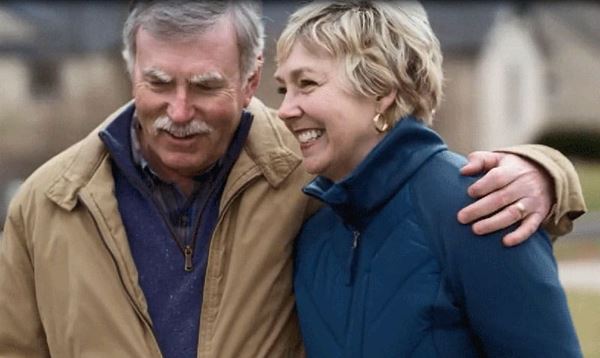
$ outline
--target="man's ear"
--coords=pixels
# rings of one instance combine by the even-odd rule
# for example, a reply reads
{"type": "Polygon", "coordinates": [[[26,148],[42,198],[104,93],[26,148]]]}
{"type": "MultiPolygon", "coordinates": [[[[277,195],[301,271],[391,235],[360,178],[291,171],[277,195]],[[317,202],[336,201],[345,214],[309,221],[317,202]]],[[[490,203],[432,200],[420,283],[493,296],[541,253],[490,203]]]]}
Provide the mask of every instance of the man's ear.
{"type": "Polygon", "coordinates": [[[250,74],[246,81],[244,89],[243,88],[244,94],[244,107],[247,107],[259,86],[262,72],[263,59],[263,55],[261,54],[257,55],[255,70],[250,74]]]}

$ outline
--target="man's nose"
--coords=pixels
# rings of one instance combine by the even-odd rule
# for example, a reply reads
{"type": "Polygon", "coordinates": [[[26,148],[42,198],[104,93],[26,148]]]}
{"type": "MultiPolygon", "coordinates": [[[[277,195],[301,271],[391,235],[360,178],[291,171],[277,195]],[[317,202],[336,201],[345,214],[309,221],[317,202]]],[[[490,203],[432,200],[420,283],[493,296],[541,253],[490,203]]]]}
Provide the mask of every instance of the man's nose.
{"type": "Polygon", "coordinates": [[[173,122],[179,123],[186,122],[190,121],[194,116],[194,108],[191,102],[190,96],[187,89],[182,88],[178,88],[174,96],[170,102],[167,109],[167,114],[173,122]]]}

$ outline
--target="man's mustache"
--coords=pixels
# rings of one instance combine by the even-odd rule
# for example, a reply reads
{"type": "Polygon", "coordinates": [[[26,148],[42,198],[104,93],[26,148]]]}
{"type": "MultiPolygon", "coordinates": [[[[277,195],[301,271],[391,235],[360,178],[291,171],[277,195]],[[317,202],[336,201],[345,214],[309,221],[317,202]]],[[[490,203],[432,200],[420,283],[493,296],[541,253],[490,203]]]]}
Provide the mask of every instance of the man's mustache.
{"type": "Polygon", "coordinates": [[[178,124],[173,121],[170,117],[166,115],[162,115],[155,120],[153,124],[153,129],[157,135],[160,131],[164,131],[176,137],[185,137],[200,134],[208,134],[215,130],[204,121],[199,119],[194,119],[188,123],[182,124],[178,124]]]}

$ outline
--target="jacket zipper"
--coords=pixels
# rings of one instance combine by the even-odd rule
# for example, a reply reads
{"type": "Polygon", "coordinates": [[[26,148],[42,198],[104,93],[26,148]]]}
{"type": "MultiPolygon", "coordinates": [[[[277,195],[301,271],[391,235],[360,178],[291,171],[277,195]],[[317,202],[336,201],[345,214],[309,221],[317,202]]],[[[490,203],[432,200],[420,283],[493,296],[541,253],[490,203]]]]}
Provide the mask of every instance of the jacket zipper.
{"type": "Polygon", "coordinates": [[[212,189],[209,195],[209,199],[205,202],[200,211],[197,222],[195,223],[192,240],[191,244],[181,243],[175,231],[174,231],[168,218],[163,211],[151,192],[143,185],[137,181],[131,181],[132,185],[145,194],[152,202],[157,210],[169,232],[171,237],[178,247],[184,258],[184,271],[189,272],[193,271],[193,255],[196,242],[196,238],[202,216],[210,198],[214,192],[212,189]]]}
{"type": "Polygon", "coordinates": [[[188,245],[185,245],[184,250],[185,264],[184,269],[187,273],[188,272],[192,271],[193,267],[192,260],[193,250],[192,246],[188,245]]]}
{"type": "Polygon", "coordinates": [[[171,237],[178,247],[184,257],[184,270],[187,272],[191,272],[193,268],[192,260],[193,252],[193,248],[195,243],[195,239],[193,238],[192,245],[187,245],[183,246],[179,241],[178,237],[172,227],[167,216],[163,212],[160,208],[157,201],[152,194],[152,193],[144,188],[145,193],[150,199],[156,208],[163,221],[169,232],[171,237]]]}
{"type": "Polygon", "coordinates": [[[354,267],[356,259],[356,253],[358,245],[359,245],[360,233],[358,230],[352,230],[353,238],[350,255],[347,263],[346,276],[346,285],[349,286],[352,284],[354,273],[354,267]]]}

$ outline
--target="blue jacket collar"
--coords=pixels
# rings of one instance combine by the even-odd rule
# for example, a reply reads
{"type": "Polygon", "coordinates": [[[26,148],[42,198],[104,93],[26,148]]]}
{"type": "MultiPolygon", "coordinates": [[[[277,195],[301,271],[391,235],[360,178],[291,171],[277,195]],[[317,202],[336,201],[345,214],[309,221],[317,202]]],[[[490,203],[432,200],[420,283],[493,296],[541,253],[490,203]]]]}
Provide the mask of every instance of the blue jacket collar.
{"type": "Polygon", "coordinates": [[[130,131],[132,119],[135,111],[135,104],[130,104],[127,108],[120,113],[108,126],[99,132],[99,136],[105,145],[113,160],[128,177],[134,177],[138,180],[141,180],[141,173],[134,163],[131,148],[131,138],[130,131]]]}
{"type": "Polygon", "coordinates": [[[373,213],[399,191],[404,184],[423,163],[434,154],[447,149],[443,141],[436,132],[426,127],[421,121],[413,117],[406,117],[401,119],[383,139],[349,175],[336,183],[324,177],[319,176],[309,183],[303,190],[307,194],[315,197],[331,207],[350,228],[359,230],[364,227],[373,213]]]}

